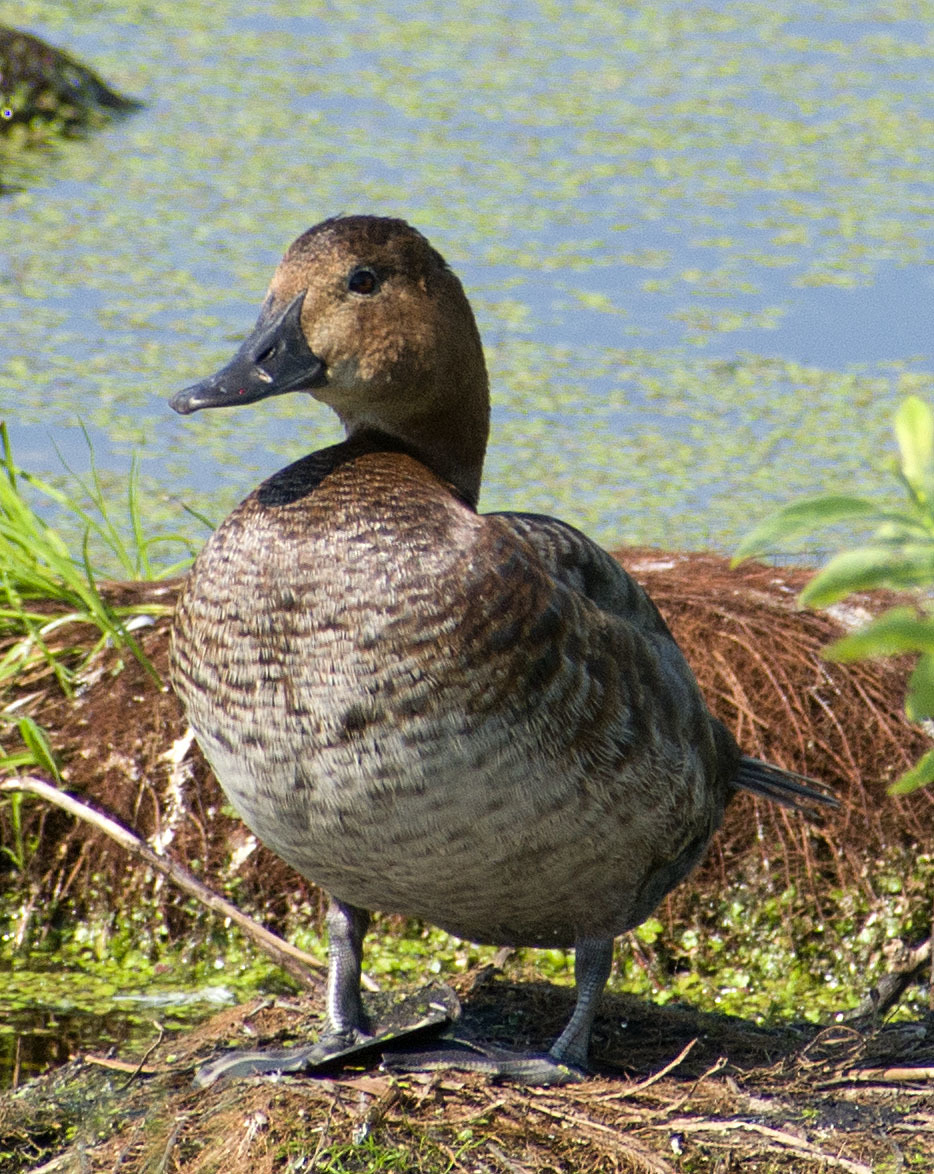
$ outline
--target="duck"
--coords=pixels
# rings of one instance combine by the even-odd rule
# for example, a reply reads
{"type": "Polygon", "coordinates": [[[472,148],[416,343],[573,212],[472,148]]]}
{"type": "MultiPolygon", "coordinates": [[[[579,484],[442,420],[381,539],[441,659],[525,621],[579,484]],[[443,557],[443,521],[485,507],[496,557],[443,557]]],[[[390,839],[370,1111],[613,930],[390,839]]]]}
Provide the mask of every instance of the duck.
{"type": "MultiPolygon", "coordinates": [[[[345,214],[319,223],[294,240],[275,271],[255,326],[226,367],[174,395],[169,405],[181,415],[303,391],[338,414],[346,439],[300,458],[261,483],[212,534],[187,576],[175,612],[171,653],[172,681],[197,740],[234,809],[260,840],[327,895],[328,967],[325,1027],[302,1055],[327,1058],[370,1038],[360,989],[363,945],[372,910],[421,919],[464,939],[501,946],[574,948],[575,1000],[571,1018],[546,1054],[518,1058],[506,1074],[529,1083],[556,1083],[586,1074],[592,1024],[611,969],[615,938],[638,926],[699,863],[733,795],[742,790],[794,807],[834,800],[801,776],[745,755],[724,725],[711,714],[684,656],[648,593],[605,550],[564,521],[534,513],[477,511],[490,423],[490,393],[481,337],[462,283],[430,241],[401,218],[345,214]]],[[[281,1070],[281,1056],[252,1053],[248,1071],[281,1070]]]]}

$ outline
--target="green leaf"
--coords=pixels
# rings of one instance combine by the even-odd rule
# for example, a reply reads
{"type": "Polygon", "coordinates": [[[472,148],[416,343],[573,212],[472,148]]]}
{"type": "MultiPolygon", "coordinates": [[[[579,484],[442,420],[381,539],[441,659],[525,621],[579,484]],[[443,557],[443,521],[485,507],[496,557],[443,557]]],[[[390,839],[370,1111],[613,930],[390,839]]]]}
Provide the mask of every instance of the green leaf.
{"type": "Polygon", "coordinates": [[[934,654],[934,616],[921,615],[912,607],[896,607],[885,612],[860,629],[851,633],[828,646],[824,651],[825,657],[838,661],[852,661],[868,657],[895,655],[917,652],[934,654]]]}
{"type": "Polygon", "coordinates": [[[54,752],[43,729],[31,717],[23,717],[18,720],[17,724],[21,737],[32,755],[38,767],[48,772],[57,783],[62,781],[54,752]]]}
{"type": "Polygon", "coordinates": [[[905,703],[906,714],[910,720],[920,722],[934,716],[934,657],[929,652],[920,657],[910,678],[905,703]]]}
{"type": "Polygon", "coordinates": [[[895,416],[895,431],[901,453],[902,471],[905,479],[923,501],[927,499],[934,470],[934,418],[928,405],[915,396],[910,396],[900,406],[895,416]]]}
{"type": "Polygon", "coordinates": [[[925,753],[917,763],[897,779],[888,789],[888,795],[903,795],[908,794],[934,781],[934,749],[925,753]]]}
{"type": "Polygon", "coordinates": [[[763,522],[742,540],[732,561],[733,567],[747,558],[775,551],[777,545],[810,533],[816,529],[844,521],[882,522],[884,516],[877,505],[867,499],[846,495],[835,494],[808,499],[785,507],[763,522]]]}
{"type": "Polygon", "coordinates": [[[807,585],[800,595],[800,604],[813,607],[823,607],[835,602],[854,592],[876,589],[882,587],[896,589],[930,585],[934,579],[934,542],[917,542],[894,546],[868,546],[844,552],[834,557],[807,585]]]}

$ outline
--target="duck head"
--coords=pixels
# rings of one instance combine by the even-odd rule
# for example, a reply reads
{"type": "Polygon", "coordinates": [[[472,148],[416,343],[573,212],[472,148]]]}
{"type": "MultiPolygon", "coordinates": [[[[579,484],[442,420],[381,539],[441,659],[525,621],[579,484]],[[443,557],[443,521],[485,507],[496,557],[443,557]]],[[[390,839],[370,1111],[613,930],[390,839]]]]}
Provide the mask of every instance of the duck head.
{"type": "Polygon", "coordinates": [[[292,391],[305,391],[337,412],[349,437],[372,434],[397,440],[471,501],[476,503],[489,426],[489,391],[482,346],[472,311],[458,278],[421,234],[401,220],[369,216],[347,216],[327,220],[304,233],[290,246],[275,272],[256,325],[228,365],[214,375],[177,393],[169,403],[183,415],[205,408],[247,404],[292,391]]]}

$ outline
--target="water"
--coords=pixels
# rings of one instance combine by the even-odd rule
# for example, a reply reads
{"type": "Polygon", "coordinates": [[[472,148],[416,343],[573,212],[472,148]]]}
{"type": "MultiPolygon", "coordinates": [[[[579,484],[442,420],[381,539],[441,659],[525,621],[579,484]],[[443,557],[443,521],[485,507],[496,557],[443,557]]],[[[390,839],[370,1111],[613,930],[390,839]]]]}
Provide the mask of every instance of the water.
{"type": "MultiPolygon", "coordinates": [[[[15,1087],[79,1055],[90,1055],[106,1059],[113,1055],[141,1055],[166,1032],[185,1030],[224,1006],[236,1002],[234,992],[223,988],[176,992],[159,997],[133,996],[110,996],[100,1009],[91,1010],[74,1004],[64,1004],[47,990],[40,973],[37,978],[34,1001],[29,1006],[6,1007],[0,994],[0,1088],[15,1087]]],[[[82,1001],[80,988],[76,988],[77,1002],[82,1001]]],[[[75,974],[74,981],[78,985],[82,976],[75,974]]]]}
{"type": "Polygon", "coordinates": [[[57,952],[48,946],[40,950],[14,946],[12,938],[0,935],[0,1089],[17,1085],[79,1054],[139,1056],[161,1035],[189,1028],[222,1008],[252,996],[260,990],[278,993],[285,989],[277,972],[267,962],[242,948],[241,942],[228,940],[223,946],[209,936],[192,946],[199,935],[193,929],[188,950],[172,954],[170,946],[163,942],[160,960],[153,960],[145,943],[144,915],[140,910],[135,925],[125,922],[109,948],[97,960],[83,948],[103,927],[85,922],[72,927],[68,941],[57,952]]]}
{"type": "Polygon", "coordinates": [[[93,139],[39,160],[39,178],[0,205],[0,398],[20,462],[42,475],[62,476],[59,452],[78,470],[89,464],[80,420],[90,431],[96,460],[118,496],[133,452],[140,456],[154,526],[198,530],[180,508],[184,500],[217,519],[260,478],[303,450],[338,437],[325,409],[302,396],[181,421],[165,407],[171,391],[215,369],[254,320],[268,278],[285,245],[309,224],[341,210],[404,215],[424,231],[460,273],[476,306],[494,378],[494,432],[482,503],[555,511],[605,540],[728,547],[779,500],[840,485],[884,486],[891,413],[905,392],[929,389],[932,358],[931,216],[934,14],[931,3],[716,3],[701,7],[672,3],[426,2],[416,13],[397,0],[368,3],[218,3],[162,12],[159,4],[73,5],[26,0],[20,23],[83,57],[119,88],[146,99],[147,109],[93,139]]]}

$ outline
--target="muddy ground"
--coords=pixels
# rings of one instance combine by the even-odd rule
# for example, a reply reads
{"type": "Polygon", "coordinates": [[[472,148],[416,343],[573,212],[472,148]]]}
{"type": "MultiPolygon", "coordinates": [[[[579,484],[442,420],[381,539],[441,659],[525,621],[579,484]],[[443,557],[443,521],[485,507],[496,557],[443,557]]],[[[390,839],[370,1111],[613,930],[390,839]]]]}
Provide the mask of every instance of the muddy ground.
{"type": "MultiPolygon", "coordinates": [[[[378,1057],[322,1077],[238,1080],[203,1090],[191,1088],[191,1072],[222,1042],[300,1039],[321,1019],[321,990],[226,1011],[190,1033],[155,1040],[148,1055],[84,1056],[0,1099],[0,1169],[19,1171],[141,1172],[361,1170],[538,1171],[931,1171],[934,1162],[934,1018],[921,1013],[890,1023],[888,1002],[931,967],[921,926],[931,927],[930,894],[917,893],[916,914],[888,953],[893,973],[910,965],[913,973],[880,985],[874,1011],[869,984],[861,1018],[778,1027],[615,995],[605,997],[594,1035],[594,1077],[580,1085],[533,1091],[451,1071],[399,1076],[379,1072],[378,1057]]],[[[857,888],[878,902],[873,863],[894,851],[920,858],[932,851],[932,794],[890,799],[883,787],[931,744],[902,714],[907,664],[830,665],[818,651],[857,616],[800,613],[793,604],[804,574],[754,565],[733,573],[717,556],[627,552],[623,560],[652,593],[690,659],[713,709],[735,730],[745,750],[821,779],[837,791],[842,810],[812,822],[741,796],[697,875],[668,899],[659,916],[669,925],[739,874],[760,875],[767,859],[770,887],[794,886],[801,917],[831,918],[841,893],[857,888]]],[[[197,861],[200,878],[223,891],[235,884],[238,900],[274,928],[287,927],[296,908],[323,909],[319,895],[261,847],[245,856],[246,832],[223,808],[217,786],[190,740],[173,694],[157,686],[132,657],[109,649],[92,664],[79,695],[66,701],[45,674],[21,683],[19,701],[51,734],[69,791],[104,808],[181,862],[197,861]]],[[[161,893],[161,913],[174,933],[185,934],[185,909],[118,847],[57,810],[35,801],[27,809],[38,847],[25,873],[0,875],[0,885],[20,887],[31,934],[63,906],[74,916],[117,913],[161,893]]],[[[495,1019],[500,1043],[545,1047],[568,1014],[570,992],[508,969],[470,971],[455,982],[470,1012],[495,1019]]],[[[165,676],[168,620],[160,618],[139,635],[147,655],[165,676]]],[[[111,585],[111,598],[169,602],[175,585],[111,585]]],[[[8,812],[0,809],[0,837],[9,835],[8,812]]]]}

